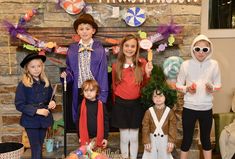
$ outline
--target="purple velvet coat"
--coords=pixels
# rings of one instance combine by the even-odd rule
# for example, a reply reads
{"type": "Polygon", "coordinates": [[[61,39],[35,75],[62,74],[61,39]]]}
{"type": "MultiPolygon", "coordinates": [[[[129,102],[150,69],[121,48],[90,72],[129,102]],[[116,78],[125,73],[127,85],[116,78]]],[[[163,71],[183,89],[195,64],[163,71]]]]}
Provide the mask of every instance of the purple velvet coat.
{"type": "MultiPolygon", "coordinates": [[[[91,52],[91,64],[90,68],[93,75],[93,76],[98,83],[100,87],[100,93],[98,99],[99,99],[104,103],[106,103],[107,98],[108,94],[108,72],[107,67],[108,69],[107,63],[107,59],[104,48],[100,42],[94,39],[94,42],[92,48],[94,51],[91,52]]],[[[73,98],[72,105],[73,121],[76,122],[78,118],[77,113],[78,115],[78,93],[82,93],[78,91],[78,74],[79,76],[78,67],[78,53],[79,45],[78,43],[74,43],[69,46],[69,48],[67,53],[66,62],[67,66],[66,69],[67,77],[67,81],[68,83],[72,82],[73,84],[72,88],[73,98]]]]}

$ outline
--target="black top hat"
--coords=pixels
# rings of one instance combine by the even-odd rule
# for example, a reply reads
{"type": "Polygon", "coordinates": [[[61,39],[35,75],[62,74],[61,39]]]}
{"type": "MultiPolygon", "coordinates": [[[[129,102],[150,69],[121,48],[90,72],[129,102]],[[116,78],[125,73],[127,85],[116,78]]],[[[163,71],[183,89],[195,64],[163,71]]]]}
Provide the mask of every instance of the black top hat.
{"type": "Polygon", "coordinates": [[[34,59],[41,59],[44,63],[46,60],[46,56],[42,55],[40,55],[37,53],[31,53],[29,54],[24,58],[20,64],[20,65],[23,69],[25,65],[29,62],[34,59]]]}
{"type": "Polygon", "coordinates": [[[95,34],[98,30],[98,26],[94,20],[94,18],[89,14],[82,14],[78,19],[74,21],[73,25],[76,33],[77,31],[78,25],[82,24],[82,23],[86,24],[90,24],[95,30],[96,28],[96,30],[95,34]]]}

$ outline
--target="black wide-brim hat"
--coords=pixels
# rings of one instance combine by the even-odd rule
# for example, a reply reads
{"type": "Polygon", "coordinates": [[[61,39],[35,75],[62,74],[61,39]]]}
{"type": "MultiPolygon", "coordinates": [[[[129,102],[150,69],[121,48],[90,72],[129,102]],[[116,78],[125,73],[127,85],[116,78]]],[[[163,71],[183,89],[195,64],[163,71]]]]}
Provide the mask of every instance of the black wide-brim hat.
{"type": "Polygon", "coordinates": [[[77,33],[77,29],[79,25],[83,23],[84,24],[89,24],[96,30],[95,34],[98,30],[98,26],[94,20],[94,18],[89,14],[82,14],[78,19],[74,21],[73,25],[76,33],[77,33]]]}
{"type": "Polygon", "coordinates": [[[46,56],[42,55],[40,55],[37,53],[31,53],[29,54],[24,58],[20,64],[20,65],[23,69],[25,65],[29,62],[34,59],[41,59],[44,63],[46,60],[46,56]]]}

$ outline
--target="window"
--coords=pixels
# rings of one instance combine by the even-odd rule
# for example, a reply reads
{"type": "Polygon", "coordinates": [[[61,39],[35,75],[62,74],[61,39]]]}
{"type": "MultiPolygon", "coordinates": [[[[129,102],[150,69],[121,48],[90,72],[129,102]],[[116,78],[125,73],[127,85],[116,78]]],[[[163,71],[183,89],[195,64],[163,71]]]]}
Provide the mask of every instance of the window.
{"type": "Polygon", "coordinates": [[[201,22],[201,32],[209,37],[214,38],[216,38],[235,37],[235,1],[229,0],[203,0],[202,3],[201,22]]]}

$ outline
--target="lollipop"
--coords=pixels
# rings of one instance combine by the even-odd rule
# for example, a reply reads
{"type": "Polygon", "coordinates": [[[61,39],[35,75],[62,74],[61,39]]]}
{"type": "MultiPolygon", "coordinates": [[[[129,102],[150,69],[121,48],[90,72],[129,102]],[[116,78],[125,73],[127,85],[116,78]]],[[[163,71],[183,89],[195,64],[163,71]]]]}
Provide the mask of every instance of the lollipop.
{"type": "Polygon", "coordinates": [[[151,48],[148,52],[147,59],[150,63],[151,62],[153,57],[153,54],[151,48]]]}
{"type": "Polygon", "coordinates": [[[142,25],[146,19],[146,17],[143,10],[141,8],[137,7],[131,7],[133,8],[129,8],[126,13],[124,17],[125,17],[124,19],[126,23],[130,26],[136,27],[142,25]]]}
{"type": "Polygon", "coordinates": [[[169,57],[164,61],[163,66],[164,73],[167,77],[167,78],[172,80],[176,79],[177,76],[180,68],[181,63],[182,65],[183,59],[177,56],[172,56],[170,57],[169,57]]]}
{"type": "Polygon", "coordinates": [[[153,54],[151,48],[153,44],[152,43],[149,39],[144,39],[140,41],[140,47],[143,49],[148,50],[148,57],[147,57],[149,62],[153,61],[152,60],[153,54]]]}

